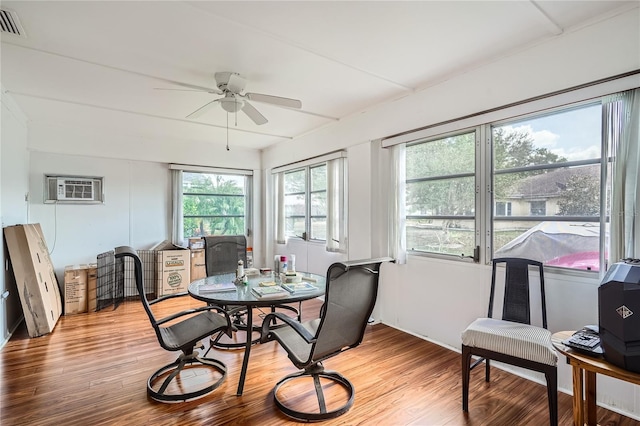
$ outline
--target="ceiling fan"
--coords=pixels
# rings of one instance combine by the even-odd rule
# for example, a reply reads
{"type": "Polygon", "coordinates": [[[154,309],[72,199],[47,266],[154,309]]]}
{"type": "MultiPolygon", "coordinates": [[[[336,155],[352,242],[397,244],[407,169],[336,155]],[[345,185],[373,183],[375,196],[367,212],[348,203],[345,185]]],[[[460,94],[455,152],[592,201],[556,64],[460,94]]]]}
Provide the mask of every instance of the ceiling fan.
{"type": "MultiPolygon", "coordinates": [[[[236,113],[240,111],[244,112],[255,124],[260,125],[267,123],[269,121],[252,105],[248,101],[260,102],[288,108],[300,109],[303,106],[300,100],[276,96],[257,93],[243,92],[246,85],[246,79],[241,76],[237,73],[229,72],[216,72],[215,77],[217,89],[216,89],[176,82],[175,83],[198,91],[202,91],[224,96],[209,102],[186,116],[186,118],[195,119],[199,117],[216,104],[220,104],[223,109],[229,113],[236,113]]],[[[179,89],[163,89],[166,90],[181,90],[179,89]]]]}

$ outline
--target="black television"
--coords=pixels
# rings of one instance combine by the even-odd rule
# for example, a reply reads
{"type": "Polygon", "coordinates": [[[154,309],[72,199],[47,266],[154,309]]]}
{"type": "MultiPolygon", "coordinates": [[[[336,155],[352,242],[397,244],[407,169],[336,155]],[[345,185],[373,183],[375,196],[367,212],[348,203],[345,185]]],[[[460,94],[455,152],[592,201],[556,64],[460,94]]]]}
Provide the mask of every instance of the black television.
{"type": "Polygon", "coordinates": [[[605,359],[611,363],[627,370],[640,373],[640,259],[626,259],[612,265],[602,280],[598,290],[599,333],[605,359]]]}

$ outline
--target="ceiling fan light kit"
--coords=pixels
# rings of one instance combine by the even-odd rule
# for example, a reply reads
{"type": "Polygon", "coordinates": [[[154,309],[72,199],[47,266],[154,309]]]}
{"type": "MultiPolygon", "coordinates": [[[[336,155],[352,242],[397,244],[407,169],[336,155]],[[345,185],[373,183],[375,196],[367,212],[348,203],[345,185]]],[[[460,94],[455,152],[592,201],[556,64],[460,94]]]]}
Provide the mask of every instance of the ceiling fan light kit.
{"type": "Polygon", "coordinates": [[[223,109],[229,113],[235,113],[241,110],[244,106],[244,101],[230,94],[226,94],[224,98],[218,99],[223,109]]]}

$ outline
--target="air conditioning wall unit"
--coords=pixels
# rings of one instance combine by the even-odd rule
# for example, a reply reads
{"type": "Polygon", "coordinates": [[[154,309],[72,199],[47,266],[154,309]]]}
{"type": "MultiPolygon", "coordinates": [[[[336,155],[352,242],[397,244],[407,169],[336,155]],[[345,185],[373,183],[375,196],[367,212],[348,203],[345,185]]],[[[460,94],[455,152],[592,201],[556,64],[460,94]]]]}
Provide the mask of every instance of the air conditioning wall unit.
{"type": "Polygon", "coordinates": [[[85,204],[100,204],[104,202],[104,196],[103,187],[104,177],[82,176],[67,176],[45,175],[44,198],[44,203],[62,203],[85,204]]]}

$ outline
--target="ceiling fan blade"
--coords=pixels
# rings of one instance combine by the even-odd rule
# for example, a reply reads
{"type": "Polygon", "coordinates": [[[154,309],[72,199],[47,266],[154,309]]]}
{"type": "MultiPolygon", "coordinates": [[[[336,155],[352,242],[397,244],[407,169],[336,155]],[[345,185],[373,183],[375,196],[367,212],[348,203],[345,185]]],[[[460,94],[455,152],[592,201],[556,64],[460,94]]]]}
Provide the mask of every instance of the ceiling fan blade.
{"type": "Polygon", "coordinates": [[[246,98],[254,101],[273,104],[275,105],[298,109],[302,108],[302,104],[300,100],[270,95],[255,93],[246,93],[246,98]]]}
{"type": "Polygon", "coordinates": [[[175,88],[165,88],[155,87],[154,90],[176,91],[196,92],[200,92],[201,93],[206,91],[199,89],[191,89],[183,88],[185,89],[175,88]]]}
{"type": "Polygon", "coordinates": [[[267,123],[268,121],[258,110],[246,101],[244,101],[244,105],[242,111],[257,125],[261,125],[267,123]]]}
{"type": "MultiPolygon", "coordinates": [[[[205,92],[215,94],[222,94],[222,93],[219,89],[206,87],[179,82],[171,82],[174,84],[188,88],[193,90],[205,92]]],[[[158,90],[184,90],[186,89],[182,89],[160,88],[155,88],[158,90]]]]}
{"type": "Polygon", "coordinates": [[[219,99],[215,99],[215,100],[209,102],[204,105],[186,116],[186,118],[190,119],[194,119],[198,118],[202,115],[213,106],[213,104],[219,101],[219,99]]]}
{"type": "Polygon", "coordinates": [[[230,73],[226,87],[229,91],[236,94],[241,93],[244,89],[246,85],[246,80],[237,73],[230,73]]]}

